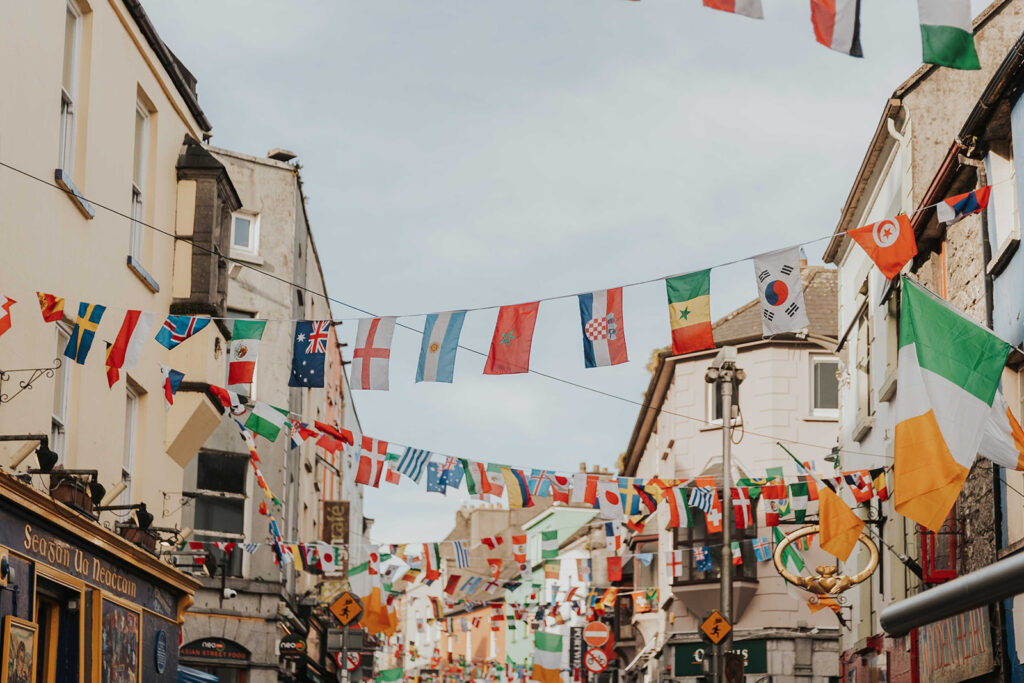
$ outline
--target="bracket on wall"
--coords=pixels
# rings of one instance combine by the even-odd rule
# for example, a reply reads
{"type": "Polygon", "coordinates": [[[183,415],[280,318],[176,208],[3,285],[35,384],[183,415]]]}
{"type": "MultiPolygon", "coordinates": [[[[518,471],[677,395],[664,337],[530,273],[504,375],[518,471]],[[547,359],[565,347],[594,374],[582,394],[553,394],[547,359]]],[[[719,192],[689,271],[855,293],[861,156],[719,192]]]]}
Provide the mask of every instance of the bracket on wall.
{"type": "Polygon", "coordinates": [[[55,377],[55,371],[62,366],[62,360],[59,358],[55,358],[53,367],[12,369],[0,369],[0,404],[9,403],[21,393],[26,390],[32,389],[35,382],[42,377],[51,378],[55,377]],[[30,376],[26,379],[18,381],[18,390],[11,394],[3,393],[3,383],[12,381],[13,375],[27,372],[30,376]]]}

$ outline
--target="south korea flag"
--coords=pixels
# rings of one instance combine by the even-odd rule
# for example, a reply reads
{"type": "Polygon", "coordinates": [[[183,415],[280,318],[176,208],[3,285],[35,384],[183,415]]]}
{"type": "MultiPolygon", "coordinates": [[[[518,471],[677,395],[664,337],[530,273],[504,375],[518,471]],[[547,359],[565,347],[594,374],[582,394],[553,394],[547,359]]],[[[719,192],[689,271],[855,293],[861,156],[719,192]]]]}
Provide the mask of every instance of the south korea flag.
{"type": "Polygon", "coordinates": [[[796,332],[808,327],[809,323],[805,307],[801,279],[799,246],[760,255],[753,259],[755,275],[761,304],[763,336],[767,337],[778,334],[796,332]]]}

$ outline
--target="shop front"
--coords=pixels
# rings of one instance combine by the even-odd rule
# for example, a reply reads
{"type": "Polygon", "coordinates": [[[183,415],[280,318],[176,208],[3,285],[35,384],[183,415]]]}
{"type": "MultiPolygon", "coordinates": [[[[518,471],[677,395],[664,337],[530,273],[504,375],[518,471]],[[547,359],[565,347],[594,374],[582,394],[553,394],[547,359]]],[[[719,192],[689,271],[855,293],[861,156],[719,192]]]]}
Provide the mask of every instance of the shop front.
{"type": "Polygon", "coordinates": [[[6,683],[33,683],[37,680],[49,681],[123,683],[176,681],[181,614],[189,607],[198,583],[85,516],[5,474],[0,474],[0,618],[3,628],[0,649],[0,670],[7,672],[6,683]]]}

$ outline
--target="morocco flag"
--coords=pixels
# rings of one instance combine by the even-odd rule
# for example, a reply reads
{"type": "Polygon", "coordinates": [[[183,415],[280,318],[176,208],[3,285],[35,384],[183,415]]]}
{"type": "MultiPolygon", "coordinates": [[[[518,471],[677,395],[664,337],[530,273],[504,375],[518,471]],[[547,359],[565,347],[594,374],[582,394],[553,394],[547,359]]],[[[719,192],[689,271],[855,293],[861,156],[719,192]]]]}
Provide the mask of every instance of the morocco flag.
{"type": "Polygon", "coordinates": [[[706,270],[666,279],[673,347],[674,354],[682,354],[714,347],[710,314],[710,269],[706,270]]]}
{"type": "Polygon", "coordinates": [[[917,254],[916,240],[908,216],[901,214],[895,217],[848,231],[848,235],[852,238],[863,248],[885,276],[890,280],[899,273],[903,266],[917,254]]]}
{"type": "Polygon", "coordinates": [[[539,301],[525,304],[504,306],[500,308],[488,356],[483,374],[514,374],[528,372],[532,338],[539,308],[539,301]]]}

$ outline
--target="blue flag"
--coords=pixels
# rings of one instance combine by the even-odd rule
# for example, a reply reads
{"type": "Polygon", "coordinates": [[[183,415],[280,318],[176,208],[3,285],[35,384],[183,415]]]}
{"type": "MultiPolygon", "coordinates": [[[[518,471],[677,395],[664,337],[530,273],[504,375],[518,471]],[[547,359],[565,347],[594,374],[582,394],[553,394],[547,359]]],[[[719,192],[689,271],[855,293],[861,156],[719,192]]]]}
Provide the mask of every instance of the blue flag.
{"type": "Polygon", "coordinates": [[[452,382],[457,348],[466,311],[451,311],[450,312],[429,314],[426,318],[415,382],[452,382]]]}
{"type": "Polygon", "coordinates": [[[463,480],[464,472],[461,463],[458,459],[449,457],[443,466],[441,474],[441,482],[445,487],[458,488],[463,480]]]}
{"type": "Polygon", "coordinates": [[[438,462],[431,461],[427,465],[427,478],[426,491],[446,494],[446,488],[444,470],[444,466],[438,462]]]}
{"type": "Polygon", "coordinates": [[[79,364],[83,364],[90,349],[99,323],[105,311],[105,307],[101,305],[91,304],[80,302],[77,320],[65,349],[64,355],[79,364]]]}
{"type": "Polygon", "coordinates": [[[702,572],[707,572],[713,570],[713,565],[709,549],[705,546],[699,546],[695,548],[696,570],[702,572]]]}
{"type": "Polygon", "coordinates": [[[324,375],[326,352],[330,328],[330,321],[296,321],[292,364],[288,387],[324,387],[324,375]]]}
{"type": "Polygon", "coordinates": [[[168,349],[172,349],[193,335],[205,328],[210,322],[210,318],[200,318],[184,315],[169,315],[167,319],[156,335],[156,341],[168,349]]]}

